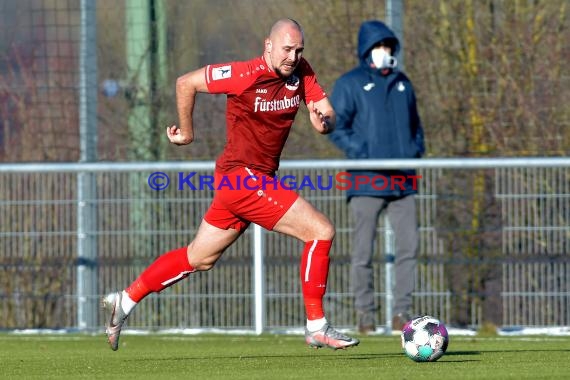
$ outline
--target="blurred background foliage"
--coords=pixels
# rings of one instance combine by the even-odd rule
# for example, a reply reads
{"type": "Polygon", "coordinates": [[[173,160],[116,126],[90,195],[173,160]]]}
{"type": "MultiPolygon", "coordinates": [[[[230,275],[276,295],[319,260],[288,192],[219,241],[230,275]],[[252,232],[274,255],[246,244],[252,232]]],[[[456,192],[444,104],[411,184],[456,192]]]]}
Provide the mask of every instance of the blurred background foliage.
{"type": "MultiPolygon", "coordinates": [[[[210,63],[249,59],[262,53],[263,40],[273,22],[282,17],[293,17],[304,26],[306,41],[305,57],[311,62],[326,90],[330,92],[337,78],[356,64],[356,39],[361,22],[371,19],[385,20],[385,1],[295,0],[200,0],[184,1],[162,0],[98,0],[97,6],[97,75],[101,86],[98,98],[98,158],[103,161],[214,159],[223,149],[225,96],[200,95],[195,113],[196,142],[189,146],[177,147],[166,144],[165,127],[176,123],[174,84],[178,75],[210,63]],[[120,85],[113,96],[108,95],[114,85],[120,85]]],[[[400,58],[416,89],[427,141],[427,155],[432,157],[469,156],[548,156],[569,154],[570,139],[570,94],[569,1],[563,0],[404,0],[402,51],[400,58]]],[[[79,157],[78,106],[77,94],[80,40],[80,2],[71,0],[5,0],[0,3],[0,160],[6,162],[35,161],[77,161],[79,157]]],[[[343,157],[325,138],[312,131],[304,109],[297,119],[284,153],[284,159],[343,157]]]]}

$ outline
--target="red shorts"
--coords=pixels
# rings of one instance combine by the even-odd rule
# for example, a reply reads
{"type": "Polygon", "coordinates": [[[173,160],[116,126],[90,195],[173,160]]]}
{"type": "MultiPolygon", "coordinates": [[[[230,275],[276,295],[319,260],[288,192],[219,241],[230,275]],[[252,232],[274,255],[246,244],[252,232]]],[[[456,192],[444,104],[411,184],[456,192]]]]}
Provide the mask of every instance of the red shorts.
{"type": "Polygon", "coordinates": [[[204,217],[208,223],[221,229],[235,229],[239,231],[245,230],[252,221],[268,230],[272,230],[276,224],[289,209],[299,196],[296,192],[291,189],[282,186],[279,180],[253,170],[243,167],[228,173],[214,172],[214,188],[215,194],[211,204],[204,217]]]}

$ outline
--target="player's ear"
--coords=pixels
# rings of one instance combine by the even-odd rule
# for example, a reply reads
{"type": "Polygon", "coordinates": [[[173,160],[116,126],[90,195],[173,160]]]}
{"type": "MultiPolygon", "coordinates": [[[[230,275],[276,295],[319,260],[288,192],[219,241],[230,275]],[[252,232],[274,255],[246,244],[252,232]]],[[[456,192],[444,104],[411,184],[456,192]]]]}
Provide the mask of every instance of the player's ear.
{"type": "Polygon", "coordinates": [[[266,39],[265,42],[265,48],[266,52],[270,53],[272,48],[272,44],[270,40],[271,39],[266,39]]]}

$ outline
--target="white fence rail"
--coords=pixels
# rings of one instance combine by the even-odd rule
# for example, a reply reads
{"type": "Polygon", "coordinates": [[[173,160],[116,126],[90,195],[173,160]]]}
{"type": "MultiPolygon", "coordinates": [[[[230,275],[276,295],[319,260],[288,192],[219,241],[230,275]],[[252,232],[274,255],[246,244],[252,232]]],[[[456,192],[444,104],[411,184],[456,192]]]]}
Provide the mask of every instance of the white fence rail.
{"type": "MultiPolygon", "coordinates": [[[[570,325],[570,264],[570,158],[484,158],[476,159],[368,160],[309,160],[281,162],[280,176],[313,179],[314,190],[309,185],[298,191],[331,218],[337,227],[326,302],[327,313],[336,325],[350,327],[354,324],[349,278],[351,219],[342,190],[334,186],[335,176],[346,169],[376,169],[417,168],[419,176],[420,263],[414,300],[416,311],[434,314],[451,324],[475,327],[488,320],[503,326],[570,325]],[[317,187],[317,177],[325,181],[317,187]]],[[[212,176],[214,162],[161,162],[157,163],[36,163],[0,164],[0,328],[60,328],[97,329],[101,325],[97,304],[101,294],[125,286],[160,253],[188,243],[211,200],[213,190],[197,179],[212,176]],[[163,173],[154,184],[170,179],[170,187],[160,191],[152,190],[149,178],[156,172],[163,173]],[[93,188],[83,189],[81,183],[93,183],[93,188]],[[79,181],[80,176],[90,176],[93,181],[79,181]]],[[[183,328],[210,329],[246,329],[256,333],[301,327],[304,317],[298,273],[301,243],[254,226],[229,250],[211,272],[197,274],[140,304],[128,323],[130,327],[150,329],[183,328]]],[[[393,255],[386,223],[380,220],[375,265],[379,320],[389,327],[390,303],[390,265],[393,255]]]]}

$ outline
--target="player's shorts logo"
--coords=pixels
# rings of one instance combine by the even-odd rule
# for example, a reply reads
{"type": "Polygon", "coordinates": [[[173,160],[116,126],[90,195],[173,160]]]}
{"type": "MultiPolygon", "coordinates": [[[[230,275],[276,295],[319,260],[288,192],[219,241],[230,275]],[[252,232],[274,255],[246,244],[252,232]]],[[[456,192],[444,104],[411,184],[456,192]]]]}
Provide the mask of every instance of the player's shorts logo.
{"type": "Polygon", "coordinates": [[[291,75],[287,80],[285,86],[288,90],[294,91],[298,89],[300,82],[299,78],[295,75],[291,75]]]}

